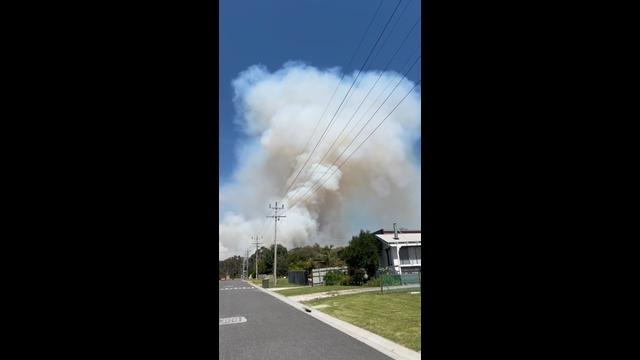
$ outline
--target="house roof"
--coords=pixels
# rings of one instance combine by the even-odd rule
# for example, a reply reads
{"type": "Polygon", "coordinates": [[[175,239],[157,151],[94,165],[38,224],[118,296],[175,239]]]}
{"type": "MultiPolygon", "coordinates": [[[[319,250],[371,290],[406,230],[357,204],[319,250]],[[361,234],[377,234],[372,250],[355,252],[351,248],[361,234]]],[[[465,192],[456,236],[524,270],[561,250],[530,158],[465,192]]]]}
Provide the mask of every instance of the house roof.
{"type": "MultiPolygon", "coordinates": [[[[376,231],[371,234],[392,234],[395,232],[392,230],[388,230],[380,229],[376,231]]],[[[417,233],[421,233],[421,231],[419,230],[408,230],[404,229],[406,230],[398,230],[398,233],[401,234],[417,233]]]]}
{"type": "Polygon", "coordinates": [[[421,243],[421,231],[417,230],[406,230],[398,232],[398,239],[394,239],[394,231],[385,231],[381,229],[373,233],[378,239],[388,244],[414,243],[421,243]]]}

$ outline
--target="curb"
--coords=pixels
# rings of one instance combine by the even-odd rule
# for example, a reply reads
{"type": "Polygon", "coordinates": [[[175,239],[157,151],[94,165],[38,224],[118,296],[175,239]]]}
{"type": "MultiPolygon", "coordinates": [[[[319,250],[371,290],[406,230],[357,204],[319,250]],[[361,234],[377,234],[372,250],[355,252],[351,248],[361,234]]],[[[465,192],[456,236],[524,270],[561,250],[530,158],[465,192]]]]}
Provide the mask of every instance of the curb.
{"type": "MultiPolygon", "coordinates": [[[[338,296],[357,294],[369,292],[375,292],[380,290],[376,288],[367,288],[365,289],[353,289],[337,291],[332,291],[324,292],[293,296],[289,297],[292,300],[297,302],[315,300],[331,297],[338,296]]],[[[411,285],[400,286],[395,287],[389,290],[404,289],[409,289],[418,288],[417,286],[411,285]]]]}
{"type": "Polygon", "coordinates": [[[371,347],[380,352],[394,359],[401,360],[414,360],[421,359],[421,353],[412,350],[373,333],[319,311],[315,311],[300,303],[294,301],[276,292],[272,292],[250,283],[249,284],[266,293],[309,315],[371,347]]]}

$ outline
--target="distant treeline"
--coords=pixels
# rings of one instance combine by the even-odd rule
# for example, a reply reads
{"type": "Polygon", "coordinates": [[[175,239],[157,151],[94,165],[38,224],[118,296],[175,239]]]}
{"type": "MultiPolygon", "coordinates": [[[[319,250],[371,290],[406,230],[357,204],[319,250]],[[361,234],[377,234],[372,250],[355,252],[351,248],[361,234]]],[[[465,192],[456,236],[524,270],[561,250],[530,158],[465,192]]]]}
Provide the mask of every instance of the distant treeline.
{"type": "MultiPolygon", "coordinates": [[[[321,247],[318,243],[311,246],[298,247],[290,250],[279,244],[278,247],[278,276],[286,276],[288,271],[307,270],[309,273],[314,268],[341,266],[345,266],[345,260],[342,256],[344,247],[325,246],[321,247]]],[[[265,247],[258,248],[258,274],[273,274],[274,251],[274,247],[272,244],[269,248],[265,247]]],[[[242,258],[239,256],[234,256],[219,262],[219,271],[221,276],[227,274],[231,277],[239,277],[242,273],[242,258]]],[[[250,255],[249,262],[249,274],[255,279],[255,263],[256,253],[250,255]]]]}
{"type": "MultiPolygon", "coordinates": [[[[370,232],[361,231],[359,235],[353,237],[348,246],[334,247],[333,245],[323,246],[316,244],[308,246],[294,248],[290,250],[278,244],[277,272],[278,276],[286,276],[289,271],[307,270],[310,274],[312,269],[317,268],[348,266],[351,274],[361,269],[373,277],[377,268],[380,251],[380,244],[370,232]]],[[[233,278],[240,277],[242,273],[242,257],[234,256],[219,262],[219,274],[221,278],[227,275],[233,278]]],[[[273,274],[274,246],[262,247],[258,250],[258,274],[273,274]]],[[[255,279],[255,267],[256,255],[254,250],[249,259],[249,274],[255,279]]]]}

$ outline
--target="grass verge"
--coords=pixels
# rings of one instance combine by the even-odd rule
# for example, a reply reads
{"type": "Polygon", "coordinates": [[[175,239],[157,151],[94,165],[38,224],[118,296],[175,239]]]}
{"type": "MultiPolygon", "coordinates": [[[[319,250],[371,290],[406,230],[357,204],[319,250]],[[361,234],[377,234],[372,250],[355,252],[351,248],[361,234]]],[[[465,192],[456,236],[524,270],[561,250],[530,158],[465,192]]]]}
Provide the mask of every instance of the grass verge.
{"type": "MultiPolygon", "coordinates": [[[[287,278],[278,278],[277,282],[277,286],[278,288],[283,287],[293,287],[300,286],[302,285],[294,284],[289,284],[287,278]]],[[[259,279],[253,279],[249,280],[252,284],[262,287],[262,280],[261,278],[259,279]]],[[[269,287],[274,287],[273,284],[273,277],[269,277],[269,287]]]]}
{"type": "Polygon", "coordinates": [[[375,292],[347,295],[305,302],[308,306],[330,305],[318,310],[362,328],[416,351],[421,351],[421,313],[420,294],[410,294],[410,291],[381,293],[375,292]]]}
{"type": "Polygon", "coordinates": [[[361,286],[350,286],[334,285],[332,286],[320,286],[308,287],[293,289],[288,289],[280,291],[279,290],[279,294],[286,296],[292,296],[303,295],[315,293],[344,290],[364,288],[361,286]]]}

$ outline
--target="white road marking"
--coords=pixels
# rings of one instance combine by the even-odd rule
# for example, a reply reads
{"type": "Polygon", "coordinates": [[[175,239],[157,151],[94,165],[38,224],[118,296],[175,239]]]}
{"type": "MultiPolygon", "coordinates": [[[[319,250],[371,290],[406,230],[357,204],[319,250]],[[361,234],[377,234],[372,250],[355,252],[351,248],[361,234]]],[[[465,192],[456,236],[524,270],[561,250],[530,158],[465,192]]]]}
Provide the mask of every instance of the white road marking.
{"type": "Polygon", "coordinates": [[[231,317],[223,318],[219,318],[219,325],[225,325],[241,323],[247,322],[247,320],[245,317],[241,316],[236,316],[238,317],[231,317]]]}
{"type": "Polygon", "coordinates": [[[256,289],[253,287],[229,287],[225,288],[221,288],[218,290],[247,290],[256,289]]]}

